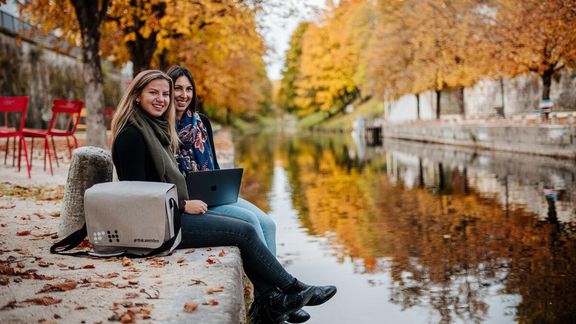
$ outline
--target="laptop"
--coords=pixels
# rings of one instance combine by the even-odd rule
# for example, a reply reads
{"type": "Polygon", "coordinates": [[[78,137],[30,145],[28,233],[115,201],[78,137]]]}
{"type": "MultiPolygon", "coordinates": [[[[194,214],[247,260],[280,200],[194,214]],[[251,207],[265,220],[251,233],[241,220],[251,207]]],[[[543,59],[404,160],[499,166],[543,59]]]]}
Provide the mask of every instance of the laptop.
{"type": "Polygon", "coordinates": [[[201,171],[188,173],[186,179],[189,197],[192,200],[196,199],[204,201],[209,206],[215,206],[233,203],[237,202],[243,173],[243,168],[233,168],[229,169],[221,169],[206,171],[201,171]]]}

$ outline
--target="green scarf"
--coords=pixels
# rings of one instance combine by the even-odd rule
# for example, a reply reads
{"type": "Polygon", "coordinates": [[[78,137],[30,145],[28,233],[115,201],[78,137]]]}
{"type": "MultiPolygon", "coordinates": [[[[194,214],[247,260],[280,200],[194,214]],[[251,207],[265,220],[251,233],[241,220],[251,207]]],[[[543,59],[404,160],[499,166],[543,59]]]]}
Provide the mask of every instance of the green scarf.
{"type": "Polygon", "coordinates": [[[171,183],[176,185],[179,201],[188,199],[187,185],[184,177],[179,170],[173,153],[171,149],[171,143],[168,131],[169,125],[165,119],[151,117],[137,107],[134,114],[130,122],[142,133],[145,142],[149,151],[155,168],[162,182],[171,183]]]}

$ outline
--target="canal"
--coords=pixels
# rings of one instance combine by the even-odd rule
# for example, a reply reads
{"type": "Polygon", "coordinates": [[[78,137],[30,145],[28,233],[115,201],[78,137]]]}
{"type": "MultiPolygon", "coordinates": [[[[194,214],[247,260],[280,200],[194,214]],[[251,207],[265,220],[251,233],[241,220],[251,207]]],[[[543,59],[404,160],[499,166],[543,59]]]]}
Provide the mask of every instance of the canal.
{"type": "Polygon", "coordinates": [[[340,292],[324,306],[305,308],[312,316],[312,323],[576,323],[576,164],[572,161],[534,156],[387,140],[382,145],[367,147],[363,141],[348,135],[329,136],[314,134],[295,135],[268,134],[251,136],[235,136],[236,165],[245,168],[241,195],[268,211],[277,224],[278,257],[288,270],[304,282],[336,285],[340,292]]]}

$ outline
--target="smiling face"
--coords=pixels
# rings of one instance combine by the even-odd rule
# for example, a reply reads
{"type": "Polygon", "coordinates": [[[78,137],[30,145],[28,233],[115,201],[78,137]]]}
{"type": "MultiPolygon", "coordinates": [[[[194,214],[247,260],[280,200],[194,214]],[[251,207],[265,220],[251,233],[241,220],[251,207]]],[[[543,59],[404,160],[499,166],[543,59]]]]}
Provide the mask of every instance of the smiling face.
{"type": "Polygon", "coordinates": [[[194,90],[191,82],[184,74],[176,79],[174,86],[175,104],[176,112],[179,119],[186,109],[190,104],[193,98],[193,92],[194,90]]]}
{"type": "Polygon", "coordinates": [[[156,79],[147,84],[143,89],[140,95],[138,95],[137,100],[141,108],[149,115],[156,118],[161,116],[165,113],[169,106],[170,102],[170,84],[167,80],[161,79],[156,79]]]}

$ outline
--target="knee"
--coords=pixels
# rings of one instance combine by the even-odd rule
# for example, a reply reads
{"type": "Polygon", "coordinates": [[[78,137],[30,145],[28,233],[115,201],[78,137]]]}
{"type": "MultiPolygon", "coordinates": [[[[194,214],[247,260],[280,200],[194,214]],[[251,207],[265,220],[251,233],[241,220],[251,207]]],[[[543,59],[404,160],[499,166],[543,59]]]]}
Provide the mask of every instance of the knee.
{"type": "Polygon", "coordinates": [[[254,226],[251,224],[247,222],[239,222],[238,226],[238,230],[242,235],[246,237],[251,238],[253,237],[258,238],[258,235],[254,226]]]}
{"type": "Polygon", "coordinates": [[[276,231],[276,225],[274,221],[269,217],[268,216],[264,218],[259,220],[264,231],[275,233],[276,231]]]}

